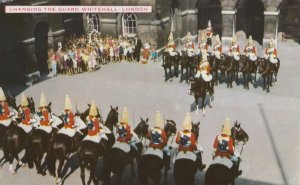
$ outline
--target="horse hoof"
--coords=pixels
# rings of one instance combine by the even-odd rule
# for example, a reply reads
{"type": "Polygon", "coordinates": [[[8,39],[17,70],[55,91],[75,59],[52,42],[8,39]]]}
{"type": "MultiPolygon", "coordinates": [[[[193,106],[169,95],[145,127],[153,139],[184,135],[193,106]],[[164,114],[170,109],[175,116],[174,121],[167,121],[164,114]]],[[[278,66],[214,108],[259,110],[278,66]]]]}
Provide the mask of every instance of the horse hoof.
{"type": "Polygon", "coordinates": [[[16,175],[18,173],[14,170],[10,172],[12,176],[13,175],[16,175]]]}

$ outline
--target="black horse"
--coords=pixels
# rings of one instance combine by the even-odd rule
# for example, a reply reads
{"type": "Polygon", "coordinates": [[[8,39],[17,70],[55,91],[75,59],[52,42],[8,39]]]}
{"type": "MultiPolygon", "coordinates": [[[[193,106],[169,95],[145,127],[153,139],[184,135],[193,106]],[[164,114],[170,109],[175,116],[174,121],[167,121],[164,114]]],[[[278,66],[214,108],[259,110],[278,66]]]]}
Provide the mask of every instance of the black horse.
{"type": "Polygon", "coordinates": [[[218,79],[218,72],[220,69],[221,75],[220,83],[221,81],[222,83],[225,79],[225,75],[226,65],[225,55],[223,54],[222,53],[220,59],[216,58],[215,55],[211,55],[210,58],[210,64],[213,77],[213,82],[214,80],[215,85],[218,85],[219,80],[218,79]]]}
{"type": "Polygon", "coordinates": [[[268,93],[270,92],[270,88],[272,81],[272,67],[270,62],[265,60],[264,58],[258,58],[258,72],[262,75],[263,81],[263,90],[267,90],[267,94],[268,93]]]}
{"type": "Polygon", "coordinates": [[[169,70],[170,78],[174,77],[173,76],[172,70],[172,66],[174,66],[174,74],[177,78],[178,76],[179,60],[179,54],[177,51],[177,55],[173,56],[170,55],[169,52],[164,52],[162,57],[163,61],[163,64],[162,65],[164,69],[165,73],[165,81],[169,80],[168,79],[168,68],[169,70]]]}
{"type": "MultiPolygon", "coordinates": [[[[132,170],[132,175],[134,175],[133,170],[133,160],[136,159],[137,164],[138,174],[140,174],[140,164],[141,154],[143,147],[142,143],[138,142],[137,144],[136,142],[136,149],[132,147],[128,153],[118,148],[113,147],[109,153],[109,154],[104,156],[103,162],[104,162],[103,170],[101,176],[101,178],[105,184],[110,184],[110,175],[112,171],[116,177],[116,182],[113,184],[119,185],[123,184],[122,181],[123,172],[128,164],[131,164],[132,170]]],[[[141,121],[134,130],[135,134],[140,138],[145,137],[148,132],[149,125],[148,124],[148,119],[145,120],[141,119],[141,121]]]]}
{"type": "MultiPolygon", "coordinates": [[[[229,184],[233,185],[236,183],[234,182],[236,177],[241,174],[241,171],[238,171],[240,161],[239,157],[238,160],[237,164],[232,166],[232,168],[229,168],[223,164],[219,163],[211,164],[207,170],[205,176],[205,185],[229,185],[229,184]]],[[[240,123],[238,125],[237,120],[231,130],[233,141],[234,139],[235,151],[237,151],[240,155],[242,152],[242,148],[244,147],[238,147],[238,145],[242,145],[243,146],[249,139],[249,137],[247,133],[241,128],[240,123]]]]}
{"type": "Polygon", "coordinates": [[[191,75],[190,66],[192,65],[190,65],[192,61],[192,57],[189,57],[187,51],[184,51],[183,49],[182,54],[180,57],[181,74],[181,80],[182,82],[184,78],[183,77],[184,69],[186,72],[186,81],[188,81],[188,80],[191,75]]]}
{"type": "MultiPolygon", "coordinates": [[[[194,161],[190,159],[183,159],[185,158],[175,160],[174,167],[174,174],[175,184],[178,185],[194,185],[195,177],[195,172],[196,174],[198,167],[199,169],[201,165],[201,170],[203,169],[202,166],[202,158],[200,154],[199,157],[197,157],[196,161],[194,161]]],[[[200,122],[196,123],[197,124],[192,123],[192,133],[194,133],[197,142],[199,136],[199,132],[200,122]]]]}
{"type": "MultiPolygon", "coordinates": [[[[8,129],[9,130],[12,126],[18,124],[11,118],[10,117],[7,121],[9,122],[8,125],[0,123],[0,148],[2,148],[4,143],[4,136],[8,129]]],[[[13,107],[11,108],[16,110],[19,108],[16,105],[16,101],[15,96],[10,95],[8,96],[6,101],[7,101],[9,107],[13,107]]],[[[2,162],[5,158],[3,155],[3,158],[0,159],[0,168],[3,165],[2,162]]]]}
{"type": "MultiPolygon", "coordinates": [[[[66,159],[68,160],[69,155],[72,153],[76,152],[82,140],[87,133],[87,128],[81,130],[80,129],[81,133],[76,132],[76,133],[72,138],[62,133],[57,133],[53,138],[49,145],[49,149],[47,153],[46,160],[47,165],[50,175],[55,177],[55,183],[58,184],[62,184],[62,169],[64,165],[66,159]],[[56,170],[56,160],[60,161],[59,162],[59,166],[56,170]]],[[[80,115],[80,118],[86,118],[85,113],[84,113],[80,115]]]]}
{"type": "Polygon", "coordinates": [[[233,56],[231,56],[225,55],[226,62],[226,66],[227,82],[227,88],[231,88],[233,87],[232,84],[233,82],[236,78],[235,79],[236,73],[238,77],[239,63],[239,61],[235,60],[233,56]]]}
{"type": "Polygon", "coordinates": [[[117,126],[116,125],[118,121],[118,107],[115,108],[111,107],[111,109],[109,113],[105,122],[105,126],[110,129],[111,133],[106,135],[108,139],[107,141],[106,141],[102,139],[99,144],[88,140],[82,141],[78,149],[79,164],[81,172],[80,175],[83,185],[85,185],[85,168],[89,166],[90,172],[90,176],[88,182],[88,184],[90,184],[92,180],[94,184],[97,185],[98,181],[95,176],[96,166],[97,168],[97,162],[99,157],[104,155],[108,152],[114,143],[115,142],[115,138],[113,132],[113,126],[117,126]]]}
{"type": "MultiPolygon", "coordinates": [[[[30,135],[28,139],[29,144],[28,149],[29,150],[30,150],[29,162],[34,162],[35,166],[36,166],[37,174],[46,175],[46,173],[42,167],[41,163],[43,158],[44,154],[48,152],[49,148],[49,143],[50,145],[51,140],[58,131],[59,128],[62,127],[62,124],[57,126],[59,127],[57,128],[52,128],[52,130],[50,134],[49,134],[45,131],[41,129],[34,129],[30,135]]],[[[31,113],[35,113],[34,102],[32,97],[27,97],[29,103],[29,107],[31,111],[31,113]]],[[[49,114],[52,114],[51,105],[51,101],[47,107],[49,114]]]]}
{"type": "MultiPolygon", "coordinates": [[[[243,86],[244,88],[249,90],[249,83],[251,80],[251,73],[253,69],[251,69],[256,67],[253,65],[254,61],[251,61],[248,57],[244,56],[242,56],[241,58],[241,62],[242,68],[241,66],[241,71],[243,75],[243,86]]],[[[256,81],[256,77],[255,75],[255,79],[256,81]]]]}
{"type": "MultiPolygon", "coordinates": [[[[170,156],[169,156],[164,153],[163,154],[163,159],[155,155],[150,154],[146,154],[142,156],[141,161],[141,168],[139,177],[142,185],[146,185],[148,184],[148,180],[151,179],[154,184],[159,185],[161,180],[161,171],[164,166],[165,168],[164,175],[165,179],[165,183],[166,185],[167,173],[170,167],[169,165],[170,163],[170,156]]],[[[167,120],[167,124],[165,125],[164,130],[165,131],[167,136],[167,140],[169,140],[172,136],[174,137],[177,131],[175,122],[171,120],[167,120]]]]}
{"type": "MultiPolygon", "coordinates": [[[[17,168],[20,166],[24,166],[26,165],[22,162],[28,163],[27,162],[29,163],[29,167],[32,167],[31,154],[30,142],[30,138],[32,133],[32,131],[27,134],[21,127],[17,126],[17,124],[15,124],[5,133],[4,138],[4,142],[3,146],[4,150],[4,155],[7,161],[9,161],[10,166],[9,167],[11,174],[15,174],[16,172],[12,165],[14,159],[18,160],[17,168]],[[18,154],[24,149],[25,149],[25,153],[24,157],[20,161],[18,154]]],[[[51,101],[46,107],[51,113],[51,101]]],[[[32,108],[32,105],[28,106],[32,108]]],[[[20,119],[16,119],[19,120],[20,122],[20,119]]],[[[31,103],[33,102],[28,102],[31,103]]]]}
{"type": "MultiPolygon", "coordinates": [[[[205,114],[205,100],[208,92],[210,96],[210,98],[213,96],[214,92],[214,85],[213,80],[209,81],[205,81],[202,76],[201,74],[199,78],[191,78],[190,83],[190,92],[189,94],[194,96],[195,100],[196,108],[196,114],[198,114],[199,108],[199,98],[201,98],[201,106],[203,114],[204,116],[205,114]]],[[[209,107],[213,107],[211,105],[211,100],[209,100],[209,107]]]]}

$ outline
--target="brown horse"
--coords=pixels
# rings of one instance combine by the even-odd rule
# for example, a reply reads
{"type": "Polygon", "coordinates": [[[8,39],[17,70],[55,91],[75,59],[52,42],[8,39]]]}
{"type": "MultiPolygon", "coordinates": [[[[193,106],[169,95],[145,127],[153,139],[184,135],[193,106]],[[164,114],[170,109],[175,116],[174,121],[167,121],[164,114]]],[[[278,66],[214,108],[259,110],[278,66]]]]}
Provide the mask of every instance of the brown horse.
{"type": "Polygon", "coordinates": [[[105,122],[105,126],[109,128],[111,132],[111,134],[106,134],[108,139],[107,141],[101,140],[101,142],[100,143],[96,143],[88,140],[82,141],[78,149],[79,163],[79,164],[81,171],[80,175],[83,185],[85,185],[85,168],[89,167],[90,171],[90,176],[88,182],[89,185],[92,180],[95,185],[99,184],[98,183],[98,181],[95,176],[96,166],[97,168],[97,162],[99,157],[104,155],[109,152],[110,148],[111,148],[115,141],[115,138],[113,134],[113,126],[117,126],[116,125],[118,121],[118,107],[115,108],[111,107],[111,109],[109,113],[105,122]]]}
{"type": "MultiPolygon", "coordinates": [[[[136,159],[138,172],[140,173],[140,165],[141,153],[143,148],[143,144],[141,142],[137,142],[139,143],[136,143],[136,149],[131,148],[131,150],[127,153],[124,151],[118,148],[112,148],[108,155],[104,155],[104,162],[103,171],[101,177],[105,184],[109,184],[110,182],[110,176],[111,172],[115,174],[116,178],[116,182],[113,184],[119,185],[123,184],[122,179],[123,173],[127,165],[130,164],[133,168],[133,163],[134,159],[136,159]]],[[[141,137],[145,137],[148,132],[149,125],[148,124],[148,119],[145,120],[141,119],[141,121],[134,130],[134,131],[139,138],[141,137]]],[[[134,175],[133,172],[132,170],[132,175],[134,175]]]]}

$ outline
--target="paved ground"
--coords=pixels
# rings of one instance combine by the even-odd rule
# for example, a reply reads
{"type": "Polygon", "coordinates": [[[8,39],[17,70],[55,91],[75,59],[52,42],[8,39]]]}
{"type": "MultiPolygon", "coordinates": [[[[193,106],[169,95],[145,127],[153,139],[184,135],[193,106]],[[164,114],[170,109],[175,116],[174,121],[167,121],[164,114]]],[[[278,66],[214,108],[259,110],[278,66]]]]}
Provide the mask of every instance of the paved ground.
{"type": "MultiPolygon", "coordinates": [[[[224,83],[216,87],[212,110],[207,108],[205,118],[200,114],[196,116],[193,104],[193,98],[187,94],[188,87],[187,83],[181,83],[175,78],[164,83],[164,73],[159,63],[146,65],[125,63],[119,64],[111,64],[104,66],[99,71],[72,76],[60,76],[46,80],[26,89],[25,93],[33,97],[38,104],[40,92],[45,92],[47,99],[52,101],[54,112],[58,114],[63,110],[65,94],[69,94],[75,106],[76,101],[79,110],[84,110],[92,99],[101,107],[102,113],[106,116],[109,110],[109,106],[119,106],[122,110],[125,105],[129,108],[132,125],[137,125],[140,117],[149,117],[152,124],[156,110],[160,110],[166,119],[174,119],[180,129],[186,112],[191,112],[194,121],[201,121],[200,136],[199,141],[204,149],[204,163],[211,164],[212,143],[216,134],[220,133],[222,123],[227,116],[233,121],[237,120],[242,123],[242,127],[248,132],[250,139],[246,146],[242,155],[243,161],[240,168],[245,172],[236,180],[238,185],[300,185],[300,147],[299,143],[300,139],[300,81],[298,77],[300,70],[299,64],[300,58],[300,46],[293,42],[279,43],[279,57],[282,62],[278,78],[279,82],[271,88],[271,92],[267,94],[260,86],[246,90],[239,86],[234,85],[233,89],[228,89],[224,83]]],[[[48,175],[44,177],[36,175],[36,170],[20,169],[16,176],[9,176],[7,163],[0,171],[1,184],[20,185],[53,184],[53,178],[48,175]]],[[[65,180],[65,184],[80,184],[80,178],[76,163],[76,157],[73,157],[71,167],[76,170],[65,180]]],[[[133,178],[127,173],[124,178],[127,184],[137,184],[137,177],[133,178]]],[[[197,184],[203,184],[204,173],[197,172],[197,184]]],[[[23,87],[11,87],[12,91],[20,92],[23,87]]],[[[174,184],[171,171],[168,180],[169,184],[174,184]]],[[[17,98],[19,103],[20,94],[17,98]]]]}

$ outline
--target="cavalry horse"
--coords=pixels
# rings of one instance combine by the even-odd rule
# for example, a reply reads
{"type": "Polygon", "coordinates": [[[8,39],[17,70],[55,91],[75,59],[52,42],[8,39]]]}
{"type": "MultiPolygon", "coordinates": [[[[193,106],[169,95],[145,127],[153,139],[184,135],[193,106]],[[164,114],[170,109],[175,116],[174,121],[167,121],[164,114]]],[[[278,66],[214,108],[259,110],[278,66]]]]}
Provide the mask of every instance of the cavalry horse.
{"type": "Polygon", "coordinates": [[[191,75],[190,66],[192,65],[190,65],[192,61],[192,57],[189,57],[187,51],[184,51],[183,49],[182,54],[180,57],[181,74],[181,81],[183,81],[183,73],[185,69],[186,73],[186,81],[188,81],[188,80],[191,75]]]}
{"type": "Polygon", "coordinates": [[[223,82],[225,80],[225,76],[226,64],[225,56],[222,52],[220,59],[216,58],[215,55],[211,55],[210,58],[209,62],[210,64],[213,77],[213,80],[216,85],[218,85],[218,70],[220,70],[221,74],[221,81],[219,82],[223,82]]]}
{"type": "Polygon", "coordinates": [[[199,110],[199,98],[201,98],[201,106],[203,115],[205,115],[205,100],[208,92],[210,96],[209,101],[209,107],[213,107],[211,105],[211,98],[214,94],[214,84],[212,79],[210,80],[204,80],[202,74],[198,77],[200,78],[194,78],[196,77],[191,78],[190,83],[190,87],[189,94],[194,96],[195,100],[196,108],[196,114],[198,114],[199,110]]]}
{"type": "MultiPolygon", "coordinates": [[[[12,126],[17,124],[13,119],[11,116],[10,118],[6,120],[0,121],[0,148],[2,148],[4,143],[3,144],[4,140],[4,136],[8,129],[9,130],[12,126]]],[[[17,110],[19,108],[16,105],[16,101],[15,96],[8,95],[7,100],[8,106],[12,108],[13,110],[17,110]]],[[[2,161],[6,158],[4,157],[0,159],[0,169],[2,165],[2,161]]]]}
{"type": "Polygon", "coordinates": [[[241,62],[242,68],[241,66],[241,71],[243,75],[244,87],[245,88],[249,90],[249,82],[253,83],[252,78],[252,73],[254,73],[254,83],[256,83],[256,78],[259,60],[258,58],[256,61],[253,61],[249,59],[249,58],[244,55],[241,55],[241,62]]]}
{"type": "Polygon", "coordinates": [[[172,66],[174,66],[174,74],[177,78],[178,77],[179,61],[179,54],[176,50],[177,55],[173,56],[170,55],[170,53],[165,51],[164,53],[163,51],[163,57],[162,55],[163,62],[162,66],[163,66],[165,73],[165,81],[169,80],[168,79],[168,68],[169,70],[170,78],[174,77],[173,76],[172,71],[172,66]]]}
{"type": "Polygon", "coordinates": [[[110,148],[111,148],[115,141],[115,138],[113,132],[113,127],[117,125],[118,119],[118,107],[114,108],[112,106],[104,125],[112,132],[110,134],[106,134],[108,140],[104,141],[106,140],[101,139],[100,143],[92,142],[94,141],[86,140],[82,141],[78,149],[78,153],[80,170],[80,175],[83,185],[85,185],[85,168],[89,167],[90,171],[90,176],[88,182],[88,184],[90,184],[92,180],[95,185],[99,184],[98,181],[95,176],[96,166],[97,168],[97,162],[99,157],[104,155],[109,152],[110,148]]]}
{"type": "MultiPolygon", "coordinates": [[[[49,150],[50,142],[51,144],[53,137],[58,133],[59,129],[63,127],[63,119],[53,114],[50,105],[52,104],[50,103],[47,107],[48,111],[52,116],[52,131],[49,133],[42,129],[37,128],[33,130],[29,138],[29,148],[31,152],[30,153],[30,161],[33,161],[37,171],[37,174],[46,175],[46,173],[42,167],[41,163],[43,158],[44,154],[48,152],[49,150]]],[[[35,106],[30,106],[31,108],[31,112],[35,112],[34,107],[35,106]]],[[[34,104],[34,102],[32,98],[30,105],[34,104]]]]}
{"type": "MultiPolygon", "coordinates": [[[[165,168],[164,172],[165,182],[166,185],[167,176],[167,173],[170,168],[170,158],[166,153],[159,149],[148,148],[143,155],[141,159],[141,168],[139,177],[141,185],[148,185],[148,180],[151,179],[153,183],[157,185],[160,184],[161,178],[161,171],[163,167],[165,168]]],[[[177,131],[175,122],[171,120],[167,120],[167,122],[164,128],[164,131],[166,132],[167,138],[167,142],[172,136],[172,142],[177,131]]]]}
{"type": "Polygon", "coordinates": [[[233,56],[231,56],[225,55],[226,63],[227,82],[227,88],[232,88],[233,86],[232,87],[232,82],[233,82],[237,74],[238,77],[239,65],[239,61],[235,60],[233,56]]]}
{"type": "MultiPolygon", "coordinates": [[[[195,175],[199,166],[198,165],[198,160],[202,160],[201,158],[197,159],[191,159],[194,157],[189,156],[188,152],[184,153],[184,155],[188,157],[182,157],[175,160],[174,167],[174,176],[175,184],[178,185],[194,185],[195,181],[195,175]]],[[[194,133],[195,137],[196,142],[197,141],[199,136],[200,122],[196,123],[197,124],[192,123],[192,133],[194,133]]],[[[197,155],[193,153],[192,155],[196,156],[197,155]]]]}
{"type": "MultiPolygon", "coordinates": [[[[14,169],[13,168],[13,162],[15,158],[18,161],[17,168],[21,166],[26,166],[23,162],[24,160],[25,164],[27,162],[29,163],[29,167],[32,167],[31,153],[32,151],[30,147],[31,138],[32,132],[26,133],[24,129],[20,127],[16,124],[13,125],[13,126],[8,129],[4,136],[4,155],[7,161],[9,161],[9,170],[11,174],[16,174],[16,170],[14,169]],[[24,148],[25,150],[25,155],[22,160],[20,160],[18,155],[24,148]]],[[[26,99],[31,100],[33,101],[29,101],[29,108],[31,109],[34,107],[34,103],[32,98],[28,98],[26,99]]],[[[51,101],[46,107],[49,111],[50,113],[51,111],[51,101]]],[[[20,118],[17,118],[18,122],[20,121],[20,118]]],[[[18,123],[21,124],[23,123],[18,123]]]]}
{"type": "MultiPolygon", "coordinates": [[[[67,158],[67,161],[70,154],[76,152],[82,140],[87,133],[87,128],[85,128],[80,130],[81,133],[77,132],[75,134],[72,138],[62,133],[58,133],[53,137],[52,141],[49,145],[49,149],[47,153],[46,160],[48,168],[50,175],[55,177],[54,181],[56,185],[57,184],[62,184],[62,169],[67,158]],[[56,160],[60,161],[59,162],[58,168],[56,170],[56,160]]],[[[87,110],[79,116],[82,121],[85,121],[89,111],[90,107],[87,110]]],[[[97,108],[98,114],[96,117],[100,117],[98,109],[97,108]]],[[[78,111],[75,115],[79,115],[78,111]]]]}
{"type": "MultiPolygon", "coordinates": [[[[233,185],[236,183],[234,182],[236,177],[241,174],[241,170],[239,173],[238,171],[240,160],[238,156],[238,161],[236,165],[232,165],[232,161],[230,159],[226,158],[217,157],[217,158],[221,159],[210,165],[206,172],[205,177],[205,185],[233,185]]],[[[231,130],[234,143],[235,147],[235,153],[241,154],[243,150],[243,147],[245,144],[249,139],[249,137],[247,133],[241,128],[240,123],[238,125],[237,120],[231,130]]]]}
{"type": "Polygon", "coordinates": [[[265,60],[264,58],[258,58],[258,72],[262,75],[263,81],[263,90],[267,90],[267,93],[271,92],[270,91],[270,86],[272,82],[272,68],[270,62],[265,60]]]}
{"type": "MultiPolygon", "coordinates": [[[[101,177],[105,185],[106,184],[110,184],[110,174],[113,173],[116,177],[116,182],[112,184],[120,185],[123,184],[122,181],[123,172],[128,164],[131,164],[132,171],[132,175],[134,175],[133,170],[133,160],[136,159],[137,164],[138,174],[140,174],[140,165],[141,155],[143,148],[143,144],[139,141],[137,141],[136,146],[136,148],[134,148],[125,143],[120,143],[121,147],[113,147],[107,155],[105,155],[103,160],[104,164],[102,173],[101,177]],[[123,145],[123,144],[127,146],[123,146],[123,145]]],[[[149,125],[148,124],[148,119],[144,120],[141,117],[141,121],[136,127],[133,131],[134,133],[132,134],[136,134],[138,138],[146,137],[146,136],[148,132],[149,125]]]]}

